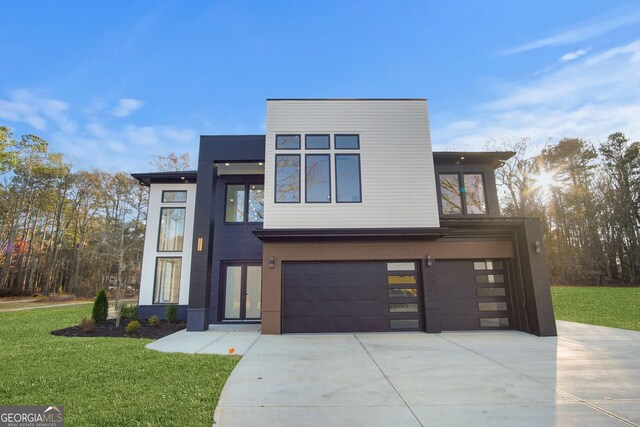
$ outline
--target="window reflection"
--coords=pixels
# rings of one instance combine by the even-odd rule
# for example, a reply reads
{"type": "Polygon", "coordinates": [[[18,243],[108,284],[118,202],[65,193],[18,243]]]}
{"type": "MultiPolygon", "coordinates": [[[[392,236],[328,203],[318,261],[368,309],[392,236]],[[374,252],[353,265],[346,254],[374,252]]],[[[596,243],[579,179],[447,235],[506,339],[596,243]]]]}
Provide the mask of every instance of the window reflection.
{"type": "Polygon", "coordinates": [[[306,155],[306,171],[305,175],[306,191],[306,201],[314,203],[328,203],[331,201],[330,192],[330,155],[306,155]]]}
{"type": "Polygon", "coordinates": [[[464,174],[465,201],[467,214],[486,214],[485,194],[484,191],[483,178],[482,174],[464,174]]]}
{"type": "Polygon", "coordinates": [[[456,174],[440,174],[439,176],[441,197],[442,213],[445,214],[462,214],[460,189],[459,176],[456,174]]]}
{"type": "Polygon", "coordinates": [[[276,155],[276,174],[275,178],[276,184],[276,202],[285,203],[295,203],[300,201],[300,155],[276,155]]]}

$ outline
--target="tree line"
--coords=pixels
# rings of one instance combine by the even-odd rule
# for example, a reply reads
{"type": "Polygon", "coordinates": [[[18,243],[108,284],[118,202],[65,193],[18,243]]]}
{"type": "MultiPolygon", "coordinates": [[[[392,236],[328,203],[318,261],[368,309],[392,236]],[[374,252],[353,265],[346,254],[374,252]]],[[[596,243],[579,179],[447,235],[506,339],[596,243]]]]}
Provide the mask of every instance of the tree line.
{"type": "Polygon", "coordinates": [[[532,155],[533,147],[528,139],[487,144],[492,149],[504,149],[514,151],[516,155],[496,170],[503,215],[539,217],[542,221],[548,263],[553,284],[620,285],[640,285],[640,142],[631,142],[622,132],[616,132],[597,145],[580,138],[564,138],[554,143],[550,142],[532,155]]]}
{"type": "MultiPolygon", "coordinates": [[[[15,294],[65,292],[95,295],[97,289],[119,284],[138,287],[149,192],[127,173],[95,169],[74,171],[62,154],[50,151],[46,141],[32,134],[14,138],[10,128],[0,126],[0,294],[15,294]]],[[[580,138],[564,138],[555,143],[549,142],[536,153],[529,139],[487,143],[487,149],[515,151],[515,155],[496,170],[503,216],[531,216],[541,218],[548,262],[554,284],[607,284],[640,285],[640,142],[632,142],[618,131],[597,145],[580,138]]],[[[193,167],[189,156],[172,154],[154,157],[150,163],[153,170],[184,170],[193,167]]]]}
{"type": "Polygon", "coordinates": [[[0,127],[0,293],[7,294],[49,293],[62,291],[80,294],[94,294],[98,288],[112,286],[119,282],[127,286],[136,285],[139,279],[148,197],[147,189],[139,185],[128,173],[107,171],[96,169],[74,171],[71,164],[59,153],[51,152],[46,141],[34,135],[25,135],[15,140],[9,127],[0,127]]]}

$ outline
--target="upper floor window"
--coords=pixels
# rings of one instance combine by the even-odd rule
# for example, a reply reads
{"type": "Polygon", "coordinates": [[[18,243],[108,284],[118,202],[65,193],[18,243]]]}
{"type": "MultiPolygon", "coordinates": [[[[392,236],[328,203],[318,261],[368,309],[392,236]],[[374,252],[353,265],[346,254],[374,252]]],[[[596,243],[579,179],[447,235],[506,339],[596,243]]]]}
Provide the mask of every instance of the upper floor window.
{"type": "Polygon", "coordinates": [[[330,149],[330,135],[326,135],[305,135],[305,149],[330,149]]]}
{"type": "Polygon", "coordinates": [[[161,210],[158,243],[158,252],[181,252],[183,249],[183,244],[185,223],[186,209],[184,208],[169,208],[163,207],[161,210]]]}
{"type": "Polygon", "coordinates": [[[178,191],[170,190],[166,190],[162,192],[162,203],[182,203],[186,202],[187,195],[187,191],[182,190],[178,191]]]}
{"type": "Polygon", "coordinates": [[[447,215],[467,215],[486,214],[486,200],[484,187],[483,174],[479,173],[440,173],[439,180],[441,207],[442,214],[447,215]]]}
{"type": "Polygon", "coordinates": [[[300,149],[301,145],[300,140],[301,140],[300,135],[276,135],[276,149],[300,149]]]}
{"type": "Polygon", "coordinates": [[[275,191],[275,202],[280,203],[296,203],[300,202],[300,198],[301,164],[300,155],[297,154],[293,155],[276,155],[275,191]]]}
{"type": "Polygon", "coordinates": [[[335,142],[335,149],[359,149],[359,135],[355,134],[345,135],[346,134],[340,135],[338,134],[334,136],[335,142]]]}
{"type": "Polygon", "coordinates": [[[336,162],[336,200],[338,203],[351,202],[361,202],[360,162],[360,158],[359,154],[341,154],[335,156],[336,162]]]}
{"type": "Polygon", "coordinates": [[[252,223],[263,222],[264,212],[264,186],[261,184],[228,184],[226,190],[225,218],[225,222],[230,223],[242,223],[247,222],[252,223]]]}
{"type": "Polygon", "coordinates": [[[331,203],[331,188],[330,177],[331,173],[330,166],[330,154],[311,154],[306,156],[305,172],[306,194],[306,203],[331,203]]]}
{"type": "Polygon", "coordinates": [[[291,135],[276,135],[276,149],[301,149],[301,154],[276,154],[275,187],[275,203],[300,203],[302,181],[300,177],[304,177],[306,203],[331,203],[334,197],[337,203],[358,203],[362,202],[361,185],[361,170],[359,150],[359,134],[303,134],[305,142],[303,150],[300,146],[300,134],[291,135]],[[332,181],[336,183],[332,189],[332,181]],[[330,145],[333,137],[333,147],[330,145]],[[331,164],[333,158],[334,165],[331,164]]]}

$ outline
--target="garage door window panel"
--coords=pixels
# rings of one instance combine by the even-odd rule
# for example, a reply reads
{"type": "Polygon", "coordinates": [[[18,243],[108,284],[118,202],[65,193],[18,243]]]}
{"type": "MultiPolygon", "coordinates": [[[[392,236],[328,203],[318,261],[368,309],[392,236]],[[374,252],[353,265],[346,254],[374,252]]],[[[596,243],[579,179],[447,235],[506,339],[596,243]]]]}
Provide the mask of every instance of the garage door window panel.
{"type": "Polygon", "coordinates": [[[387,281],[389,285],[400,285],[417,284],[417,277],[414,275],[391,275],[387,276],[387,281]]]}
{"type": "Polygon", "coordinates": [[[416,303],[390,303],[389,306],[389,312],[392,313],[397,313],[418,312],[418,304],[416,303]]]}
{"type": "Polygon", "coordinates": [[[485,284],[504,283],[504,275],[500,274],[476,274],[475,276],[475,280],[476,284],[485,284]]]}
{"type": "Polygon", "coordinates": [[[478,298],[479,297],[506,297],[505,288],[487,287],[489,288],[477,288],[476,290],[478,298]]]}
{"type": "Polygon", "coordinates": [[[505,311],[507,310],[507,306],[506,302],[479,302],[478,305],[478,310],[481,311],[505,311]]]}
{"type": "Polygon", "coordinates": [[[507,318],[480,318],[480,326],[484,328],[488,328],[507,327],[509,326],[509,319],[507,318]]]}
{"type": "Polygon", "coordinates": [[[418,296],[417,293],[417,289],[415,288],[392,288],[388,291],[390,299],[391,298],[415,298],[418,296]]]}

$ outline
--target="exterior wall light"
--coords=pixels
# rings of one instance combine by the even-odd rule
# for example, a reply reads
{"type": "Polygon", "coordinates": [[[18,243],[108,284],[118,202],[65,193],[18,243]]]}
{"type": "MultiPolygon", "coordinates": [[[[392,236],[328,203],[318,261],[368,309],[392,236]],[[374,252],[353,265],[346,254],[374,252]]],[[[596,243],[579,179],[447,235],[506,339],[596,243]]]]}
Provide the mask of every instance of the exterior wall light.
{"type": "Polygon", "coordinates": [[[433,259],[431,255],[427,255],[426,260],[428,268],[429,266],[430,268],[433,264],[433,259]]]}
{"type": "Polygon", "coordinates": [[[269,268],[272,269],[275,267],[275,258],[272,256],[270,256],[269,259],[269,268]]]}
{"type": "Polygon", "coordinates": [[[534,247],[535,253],[541,253],[541,242],[539,241],[535,241],[534,243],[534,247]]]}

